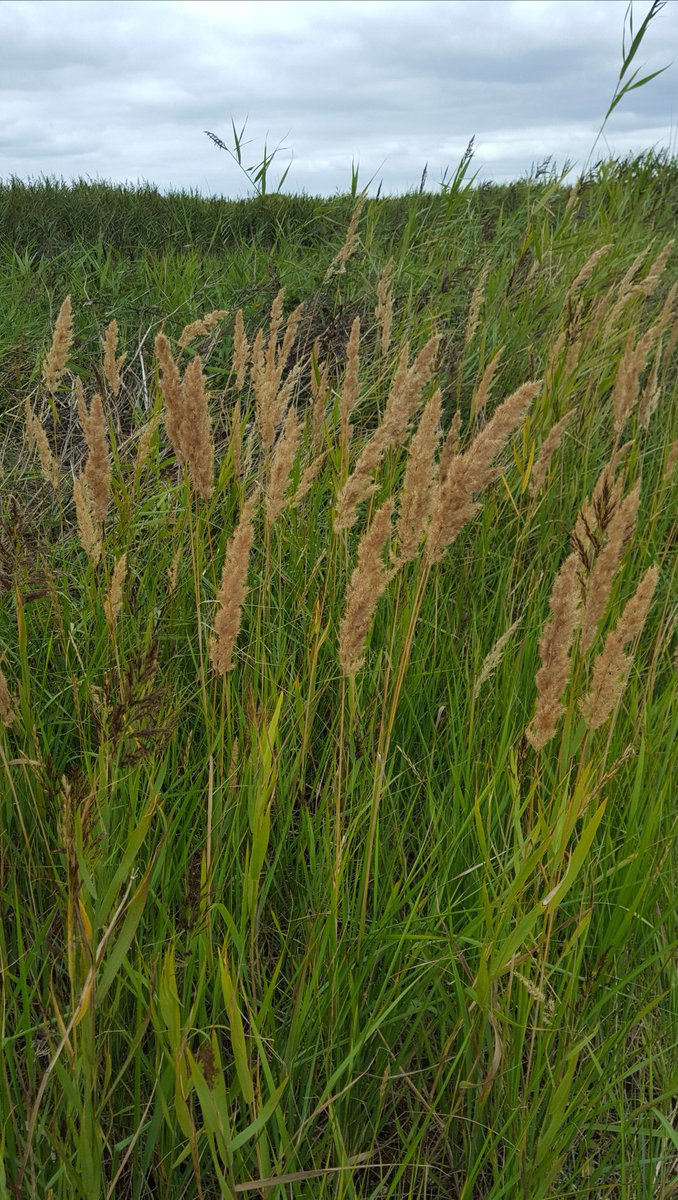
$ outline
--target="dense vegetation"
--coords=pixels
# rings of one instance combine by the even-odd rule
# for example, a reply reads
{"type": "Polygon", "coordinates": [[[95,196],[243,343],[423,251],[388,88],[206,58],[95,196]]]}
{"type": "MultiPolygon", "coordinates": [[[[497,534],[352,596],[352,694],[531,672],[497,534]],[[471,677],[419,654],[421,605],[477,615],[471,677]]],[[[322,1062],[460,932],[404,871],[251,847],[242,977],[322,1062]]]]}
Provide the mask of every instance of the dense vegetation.
{"type": "Polygon", "coordinates": [[[676,270],[670,239],[678,207],[677,163],[651,157],[601,165],[572,189],[548,175],[511,186],[373,200],[270,196],[236,204],[94,185],[6,184],[0,187],[0,951],[3,1047],[0,1062],[0,1196],[162,1198],[233,1196],[564,1200],[576,1197],[668,1200],[674,1186],[676,1068],[675,656],[676,270]]]}

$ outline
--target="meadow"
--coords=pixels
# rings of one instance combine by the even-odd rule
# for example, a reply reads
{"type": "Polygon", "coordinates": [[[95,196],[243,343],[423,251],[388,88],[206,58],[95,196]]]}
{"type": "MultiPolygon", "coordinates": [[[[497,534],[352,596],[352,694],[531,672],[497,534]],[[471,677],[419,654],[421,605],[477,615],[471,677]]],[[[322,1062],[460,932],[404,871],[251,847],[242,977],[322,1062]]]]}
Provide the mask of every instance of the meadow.
{"type": "Polygon", "coordinates": [[[676,469],[677,465],[676,160],[651,154],[598,164],[572,187],[547,169],[508,187],[451,185],[396,198],[265,196],[235,203],[95,184],[0,184],[0,1198],[174,1200],[241,1196],[351,1200],[667,1200],[676,1194],[676,733],[676,469]]]}

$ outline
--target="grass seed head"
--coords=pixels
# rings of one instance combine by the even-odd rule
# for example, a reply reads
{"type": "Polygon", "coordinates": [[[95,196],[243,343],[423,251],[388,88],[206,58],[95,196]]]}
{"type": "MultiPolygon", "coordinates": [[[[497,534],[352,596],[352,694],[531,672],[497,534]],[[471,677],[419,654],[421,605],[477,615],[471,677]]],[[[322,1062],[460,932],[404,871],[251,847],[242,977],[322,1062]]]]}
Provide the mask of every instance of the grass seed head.
{"type": "Polygon", "coordinates": [[[63,302],[56,320],[50,349],[42,367],[43,378],[50,393],[55,393],[65,369],[72,343],[72,315],[71,298],[69,294],[63,302]]]}

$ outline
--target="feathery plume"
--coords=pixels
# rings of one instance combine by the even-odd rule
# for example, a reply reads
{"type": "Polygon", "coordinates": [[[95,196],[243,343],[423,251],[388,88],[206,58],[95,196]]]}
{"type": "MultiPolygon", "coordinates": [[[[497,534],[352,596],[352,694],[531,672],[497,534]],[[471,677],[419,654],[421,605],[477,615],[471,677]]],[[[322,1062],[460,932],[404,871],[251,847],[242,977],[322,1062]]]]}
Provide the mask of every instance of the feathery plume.
{"type": "Polygon", "coordinates": [[[159,333],[155,340],[155,350],[161,372],[161,384],[165,405],[165,426],[168,437],[179,462],[183,463],[185,459],[182,431],[183,419],[183,398],[180,374],[172,353],[169,341],[164,333],[159,333]]]}
{"type": "Polygon", "coordinates": [[[249,355],[249,343],[245,332],[242,309],[238,309],[235,319],[232,369],[236,376],[236,391],[241,392],[244,386],[249,355]]]}
{"type": "Polygon", "coordinates": [[[354,252],[357,242],[357,229],[366,198],[364,194],[357,201],[348,227],[345,240],[343,245],[331,263],[324,278],[325,283],[335,275],[345,273],[347,261],[354,252]]]}
{"type": "Polygon", "coordinates": [[[303,303],[300,303],[290,314],[287,321],[281,347],[276,359],[276,369],[280,378],[286,367],[295,342],[302,316],[304,307],[303,303]]]}
{"type": "Polygon", "coordinates": [[[185,326],[180,335],[177,345],[179,350],[183,350],[194,340],[198,337],[205,337],[227,314],[227,310],[215,310],[210,312],[203,317],[185,326]]]}
{"type": "Polygon", "coordinates": [[[327,451],[322,451],[307,465],[302,474],[299,483],[292,500],[292,507],[298,507],[309,492],[313,482],[317,477],[327,457],[327,451]]]}
{"type": "Polygon", "coordinates": [[[586,598],[582,620],[582,632],[581,651],[585,654],[594,642],[599,622],[605,611],[609,598],[614,577],[619,567],[625,549],[635,529],[640,496],[640,481],[617,507],[607,526],[607,542],[594,561],[589,577],[586,598]]]}
{"type": "Polygon", "coordinates": [[[12,704],[8,683],[6,677],[0,667],[0,720],[4,725],[8,727],[13,723],[15,716],[12,704]]]}
{"type": "Polygon", "coordinates": [[[102,546],[101,530],[96,518],[93,502],[85,476],[74,476],[73,491],[76,510],[76,515],[81,545],[95,568],[101,558],[102,546]]]}
{"type": "Polygon", "coordinates": [[[120,391],[121,383],[120,372],[126,357],[125,353],[116,358],[118,330],[117,322],[114,318],[106,328],[104,339],[104,356],[103,365],[105,378],[108,384],[113,398],[117,398],[120,391]]]}
{"type": "Polygon", "coordinates": [[[534,717],[526,731],[527,739],[535,750],[540,750],[554,735],[564,711],[562,697],[568,681],[570,666],[570,651],[578,621],[577,556],[573,551],[562,565],[554,581],[549,605],[551,618],[544,627],[539,645],[541,664],[536,676],[536,684],[538,693],[534,717]]]}
{"type": "Polygon", "coordinates": [[[340,418],[341,440],[342,447],[347,451],[352,431],[350,416],[357,401],[359,392],[359,360],[360,318],[356,317],[353,322],[346,352],[346,367],[340,401],[340,418]]]}
{"type": "Polygon", "coordinates": [[[524,417],[540,388],[540,382],[526,382],[497,408],[491,420],[477,436],[463,455],[458,454],[450,460],[445,478],[440,480],[433,503],[431,524],[427,541],[427,559],[429,563],[439,562],[446,549],[452,544],[465,524],[475,516],[479,507],[473,498],[496,478],[495,461],[524,417]]]}
{"type": "Polygon", "coordinates": [[[394,267],[394,260],[390,259],[381,272],[377,285],[377,302],[375,310],[375,317],[380,334],[379,342],[380,348],[380,354],[384,359],[387,355],[390,347],[393,317],[393,299],[391,287],[391,277],[394,267]]]}
{"type": "Polygon", "coordinates": [[[670,446],[662,478],[662,483],[667,483],[671,481],[678,461],[678,438],[670,446]]]}
{"type": "Polygon", "coordinates": [[[302,422],[294,409],[289,409],[283,429],[275,445],[271,466],[270,478],[265,499],[266,520],[271,525],[285,508],[287,490],[301,435],[302,422]]]}
{"type": "Polygon", "coordinates": [[[471,414],[473,418],[483,414],[490,397],[491,389],[495,374],[504,348],[500,347],[496,352],[486,367],[477,389],[472,399],[471,408],[471,414]]]}
{"type": "Polygon", "coordinates": [[[658,405],[661,393],[661,389],[658,379],[662,347],[660,343],[645,385],[641,393],[639,404],[639,423],[643,429],[648,429],[653,415],[658,405]]]}
{"type": "Polygon", "coordinates": [[[489,260],[483,268],[470,300],[464,340],[464,349],[468,346],[473,339],[479,323],[480,312],[485,298],[485,287],[489,273],[490,265],[489,260]]]}
{"type": "Polygon", "coordinates": [[[101,397],[97,392],[91,400],[88,412],[84,399],[84,394],[79,395],[80,418],[87,446],[89,451],[84,471],[84,477],[92,503],[94,517],[99,524],[104,523],[110,499],[110,478],[111,474],[106,421],[101,397]]]}
{"type": "Polygon", "coordinates": [[[242,414],[240,397],[238,396],[231,412],[229,443],[234,471],[237,479],[242,483],[243,477],[243,441],[242,414]]]}
{"type": "Polygon", "coordinates": [[[580,708],[588,730],[598,729],[607,721],[624,690],[633,661],[633,656],[626,653],[624,647],[641,633],[652,602],[660,571],[655,565],[647,570],[634,594],[626,604],[615,627],[607,636],[603,649],[594,662],[589,693],[580,701],[580,708]]]}
{"type": "Polygon", "coordinates": [[[436,457],[439,441],[439,427],[441,412],[441,392],[439,388],[426,404],[418,428],[412,438],[400,496],[397,527],[398,547],[398,563],[411,562],[416,556],[430,517],[434,486],[437,481],[436,457]]]}
{"type": "Polygon", "coordinates": [[[449,469],[450,464],[456,456],[458,451],[461,423],[461,413],[457,410],[453,416],[448,433],[443,444],[439,462],[439,477],[442,482],[446,479],[449,469]]]}
{"type": "Polygon", "coordinates": [[[178,574],[182,550],[181,544],[179,544],[176,549],[173,556],[172,562],[168,571],[168,586],[169,594],[172,595],[176,589],[178,578],[178,574]]]}
{"type": "Polygon", "coordinates": [[[480,671],[475,681],[473,691],[473,699],[476,700],[484,684],[500,664],[506,647],[510,639],[522,621],[522,616],[519,616],[506,632],[499,638],[482,663],[480,671]]]}
{"type": "Polygon", "coordinates": [[[542,445],[538,456],[534,463],[529,486],[529,495],[532,497],[536,496],[546,479],[553,456],[560,446],[565,429],[574,416],[576,411],[574,408],[568,411],[550,430],[542,445]]]}
{"type": "Polygon", "coordinates": [[[182,386],[183,402],[182,438],[184,445],[184,457],[188,464],[196,491],[202,499],[209,499],[213,490],[214,458],[214,449],[209,412],[200,356],[196,354],[187,365],[182,386]]]}
{"type": "Polygon", "coordinates": [[[408,366],[408,348],[406,344],[402,349],[381,423],[363,449],[353,472],[349,477],[339,493],[334,524],[335,532],[350,528],[356,522],[358,505],[370,496],[376,488],[374,476],[387,450],[401,444],[407,433],[410,422],[420,402],[422,393],[431,378],[440,341],[439,335],[433,335],[419,353],[412,366],[408,366]]]}
{"type": "Polygon", "coordinates": [[[104,609],[106,617],[110,625],[114,626],[122,610],[123,602],[123,591],[127,570],[127,555],[125,551],[116,562],[114,568],[109,591],[104,600],[104,609]]]}
{"type": "Polygon", "coordinates": [[[51,394],[55,392],[65,369],[72,343],[72,315],[71,298],[69,294],[62,304],[54,328],[51,346],[42,366],[42,374],[46,385],[51,394]]]}
{"type": "Polygon", "coordinates": [[[606,244],[594,251],[581,269],[569,288],[567,295],[566,300],[572,297],[586,283],[593,273],[597,264],[604,255],[612,248],[612,244],[606,244]]]}
{"type": "Polygon", "coordinates": [[[259,494],[255,490],[244,503],[238,524],[228,543],[222,570],[221,585],[217,595],[218,608],[215,619],[214,634],[210,642],[210,658],[215,672],[223,677],[233,666],[233,651],[242,621],[242,609],[247,593],[247,579],[250,555],[254,536],[254,518],[259,494]]]}
{"type": "Polygon", "coordinates": [[[310,385],[312,402],[311,407],[311,438],[313,447],[316,454],[320,452],[323,442],[326,404],[329,393],[329,365],[326,361],[321,365],[318,359],[319,348],[317,342],[313,348],[311,359],[310,385]]]}
{"type": "Polygon", "coordinates": [[[660,282],[663,273],[674,244],[674,239],[670,239],[652,264],[645,279],[640,282],[638,289],[644,296],[650,296],[660,282]]]}
{"type": "Polygon", "coordinates": [[[347,676],[354,676],[364,663],[364,646],[378,602],[396,571],[386,567],[383,558],[383,551],[391,532],[391,519],[393,511],[393,499],[388,499],[377,511],[369,528],[362,536],[358,549],[358,557],[347,591],[345,607],[339,630],[339,660],[342,673],[347,676]]]}
{"type": "Polygon", "coordinates": [[[31,452],[37,453],[43,477],[57,493],[59,484],[59,475],[58,464],[52,453],[47,436],[41,422],[33,410],[29,398],[25,400],[26,423],[26,436],[28,447],[31,452]]]}
{"type": "Polygon", "coordinates": [[[625,349],[619,364],[612,396],[615,434],[618,438],[635,405],[638,396],[639,374],[636,351],[633,342],[633,329],[630,328],[625,349]]]}

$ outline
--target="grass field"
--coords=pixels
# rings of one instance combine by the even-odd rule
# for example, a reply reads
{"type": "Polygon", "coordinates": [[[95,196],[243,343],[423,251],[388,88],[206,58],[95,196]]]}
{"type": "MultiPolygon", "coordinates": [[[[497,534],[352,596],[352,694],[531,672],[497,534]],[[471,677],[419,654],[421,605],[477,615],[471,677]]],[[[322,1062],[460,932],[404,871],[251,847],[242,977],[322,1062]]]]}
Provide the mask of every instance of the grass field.
{"type": "Polygon", "coordinates": [[[375,200],[273,196],[237,203],[92,185],[0,185],[0,990],[0,1197],[168,1199],[226,1196],[488,1200],[669,1200],[676,1190],[676,653],[676,252],[670,241],[678,212],[677,162],[652,156],[600,165],[573,189],[548,174],[513,185],[375,200]]]}

